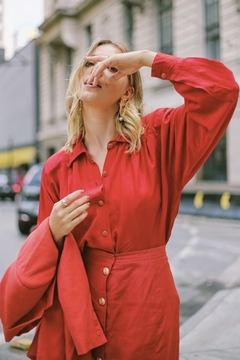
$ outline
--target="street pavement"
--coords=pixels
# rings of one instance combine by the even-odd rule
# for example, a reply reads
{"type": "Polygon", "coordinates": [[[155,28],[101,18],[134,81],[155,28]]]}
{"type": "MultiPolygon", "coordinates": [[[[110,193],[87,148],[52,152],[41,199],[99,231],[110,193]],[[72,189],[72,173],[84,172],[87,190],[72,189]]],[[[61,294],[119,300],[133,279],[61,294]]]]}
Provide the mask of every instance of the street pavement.
{"type": "MultiPolygon", "coordinates": [[[[176,221],[171,238],[167,247],[167,252],[177,288],[181,299],[181,326],[180,333],[181,337],[180,348],[181,353],[180,360],[240,360],[240,222],[236,220],[212,219],[204,217],[185,215],[180,214],[176,221]]],[[[19,360],[26,357],[25,352],[11,348],[10,344],[4,343],[3,336],[0,332],[0,360],[19,360]]],[[[33,332],[22,336],[26,338],[32,338],[33,332]]],[[[127,359],[115,359],[119,360],[129,360],[127,359]]]]}
{"type": "Polygon", "coordinates": [[[190,360],[194,359],[203,360],[240,360],[240,288],[233,288],[235,289],[224,290],[217,292],[210,301],[207,302],[200,311],[186,321],[181,328],[181,360],[190,360]]]}
{"type": "Polygon", "coordinates": [[[169,245],[169,257],[172,269],[181,300],[181,323],[180,360],[240,360],[240,221],[213,219],[181,215],[178,220],[169,245]],[[179,236],[181,240],[181,244],[177,245],[179,236]],[[179,232],[185,233],[180,237],[179,232]]]}

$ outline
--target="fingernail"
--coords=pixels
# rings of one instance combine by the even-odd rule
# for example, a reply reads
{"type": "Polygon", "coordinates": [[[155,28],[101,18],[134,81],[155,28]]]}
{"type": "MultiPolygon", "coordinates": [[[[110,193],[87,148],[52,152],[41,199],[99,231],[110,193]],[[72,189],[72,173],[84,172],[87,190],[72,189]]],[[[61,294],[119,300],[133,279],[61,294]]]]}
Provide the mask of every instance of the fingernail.
{"type": "Polygon", "coordinates": [[[85,191],[81,189],[82,190],[79,190],[81,194],[85,191]]]}

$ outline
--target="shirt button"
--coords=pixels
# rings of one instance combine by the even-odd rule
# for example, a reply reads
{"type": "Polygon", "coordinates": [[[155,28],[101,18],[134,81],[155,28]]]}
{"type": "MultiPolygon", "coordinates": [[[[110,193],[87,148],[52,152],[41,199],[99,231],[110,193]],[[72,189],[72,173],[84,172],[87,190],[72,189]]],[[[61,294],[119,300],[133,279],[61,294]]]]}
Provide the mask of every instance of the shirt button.
{"type": "Polygon", "coordinates": [[[107,147],[108,149],[112,149],[114,145],[113,143],[109,143],[107,147]]]}
{"type": "Polygon", "coordinates": [[[96,320],[93,321],[93,322],[96,327],[98,325],[98,321],[96,320]]]}
{"type": "Polygon", "coordinates": [[[98,336],[101,336],[102,334],[103,333],[99,330],[96,332],[98,336]]]}
{"type": "Polygon", "coordinates": [[[162,79],[165,79],[167,77],[166,73],[162,73],[161,76],[162,79]]]}
{"type": "Polygon", "coordinates": [[[105,177],[109,174],[108,173],[105,169],[102,173],[102,176],[105,177]]]}
{"type": "Polygon", "coordinates": [[[98,301],[101,306],[102,304],[102,306],[106,304],[106,300],[104,298],[100,298],[98,301]]]}
{"type": "Polygon", "coordinates": [[[98,203],[100,206],[103,206],[104,202],[103,200],[99,200],[98,203]]]}
{"type": "Polygon", "coordinates": [[[109,276],[110,271],[111,270],[107,267],[104,267],[102,270],[103,274],[107,276],[108,274],[109,276]]]}
{"type": "Polygon", "coordinates": [[[108,234],[108,232],[106,231],[102,231],[102,236],[106,237],[108,234]]]}

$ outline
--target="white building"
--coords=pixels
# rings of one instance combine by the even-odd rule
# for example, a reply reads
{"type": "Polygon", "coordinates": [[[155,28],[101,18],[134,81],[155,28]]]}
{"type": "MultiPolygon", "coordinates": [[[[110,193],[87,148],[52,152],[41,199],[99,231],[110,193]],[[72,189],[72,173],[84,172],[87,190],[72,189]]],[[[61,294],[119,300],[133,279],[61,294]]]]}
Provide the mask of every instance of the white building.
{"type": "MultiPolygon", "coordinates": [[[[40,28],[42,34],[37,41],[40,47],[40,130],[38,134],[38,139],[41,145],[41,157],[43,161],[65,143],[67,129],[64,100],[70,68],[84,53],[92,41],[97,38],[108,38],[114,41],[122,40],[128,42],[134,50],[145,49],[165,52],[184,57],[191,56],[218,58],[234,72],[236,79],[240,84],[240,0],[234,0],[97,0],[44,0],[44,13],[45,19],[40,28]]],[[[203,167],[190,183],[209,187],[216,182],[224,187],[240,187],[240,143],[239,139],[240,127],[240,104],[239,104],[228,129],[217,148],[203,167]]],[[[142,69],[143,81],[145,89],[146,112],[157,107],[174,107],[182,104],[182,99],[174,90],[170,83],[149,77],[150,69],[142,69]]]]}

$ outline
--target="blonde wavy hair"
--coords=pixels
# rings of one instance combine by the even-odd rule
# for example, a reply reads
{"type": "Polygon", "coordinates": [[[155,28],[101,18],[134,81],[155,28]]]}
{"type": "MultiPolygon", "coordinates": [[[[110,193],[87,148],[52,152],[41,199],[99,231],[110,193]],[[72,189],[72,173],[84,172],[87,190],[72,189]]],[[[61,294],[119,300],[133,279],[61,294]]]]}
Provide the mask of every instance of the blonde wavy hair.
{"type": "MultiPolygon", "coordinates": [[[[141,121],[143,114],[143,94],[141,77],[139,70],[135,73],[128,76],[129,85],[133,87],[134,91],[132,96],[125,105],[122,112],[117,111],[115,122],[118,133],[125,138],[129,144],[128,153],[131,153],[139,150],[141,146],[141,135],[145,132],[141,121]],[[119,112],[123,120],[124,121],[119,121],[119,112]]],[[[65,150],[71,152],[80,135],[83,140],[85,134],[84,121],[81,109],[81,101],[78,96],[81,92],[82,86],[80,79],[83,73],[83,69],[85,64],[84,58],[74,69],[70,77],[69,84],[66,95],[66,110],[68,121],[68,139],[64,147],[65,150]]],[[[92,44],[86,54],[87,55],[91,55],[97,47],[108,44],[116,47],[123,53],[132,51],[125,43],[115,43],[110,40],[98,40],[92,44]]]]}

